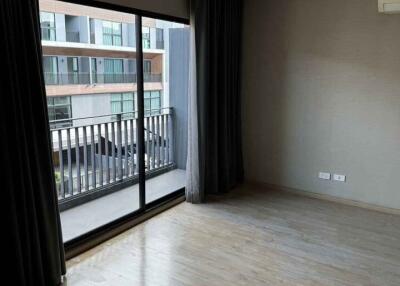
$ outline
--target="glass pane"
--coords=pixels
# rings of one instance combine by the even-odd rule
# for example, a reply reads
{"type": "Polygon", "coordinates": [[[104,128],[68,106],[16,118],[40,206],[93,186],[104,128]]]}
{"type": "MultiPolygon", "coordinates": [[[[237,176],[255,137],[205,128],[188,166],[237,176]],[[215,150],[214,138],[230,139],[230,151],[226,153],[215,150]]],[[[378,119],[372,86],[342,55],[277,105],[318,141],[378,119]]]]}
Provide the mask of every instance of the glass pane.
{"type": "Polygon", "coordinates": [[[42,39],[45,40],[54,41],[56,37],[55,36],[55,17],[54,13],[42,12],[40,14],[41,29],[42,39]]]}
{"type": "Polygon", "coordinates": [[[73,67],[72,65],[73,71],[78,71],[78,58],[73,58],[73,67]]]}
{"type": "Polygon", "coordinates": [[[147,173],[157,174],[146,179],[146,204],[185,187],[185,183],[187,139],[187,124],[187,99],[189,55],[189,29],[185,25],[157,19],[146,18],[142,21],[147,25],[142,28],[143,38],[143,49],[152,48],[151,53],[144,50],[144,60],[143,65],[145,82],[151,82],[151,85],[145,85],[146,89],[144,94],[145,116],[145,139],[146,149],[145,164],[147,173]],[[162,50],[164,46],[170,49],[162,50]]]}
{"type": "Polygon", "coordinates": [[[54,109],[53,107],[48,106],[48,116],[50,121],[52,121],[56,119],[54,109]]]}
{"type": "Polygon", "coordinates": [[[55,115],[57,120],[62,119],[69,119],[70,117],[70,110],[69,106],[67,107],[54,107],[54,109],[55,115]]]}
{"type": "Polygon", "coordinates": [[[114,71],[114,67],[113,60],[109,59],[105,59],[104,62],[104,72],[107,73],[113,73],[114,71]]]}
{"type": "Polygon", "coordinates": [[[110,34],[104,34],[103,37],[103,44],[106,45],[112,45],[113,41],[112,43],[112,35],[110,34]]]}
{"type": "Polygon", "coordinates": [[[142,35],[143,45],[143,49],[149,49],[150,47],[150,28],[148,27],[142,27],[142,35]]]}
{"type": "Polygon", "coordinates": [[[54,100],[54,105],[69,105],[70,103],[70,97],[55,97],[54,100]]]}
{"type": "Polygon", "coordinates": [[[133,101],[131,100],[126,100],[124,101],[123,102],[123,112],[128,112],[133,111],[133,101]]]}
{"type": "Polygon", "coordinates": [[[50,29],[48,30],[49,36],[48,40],[53,41],[57,40],[56,39],[56,33],[55,29],[50,29]]]}
{"type": "MultiPolygon", "coordinates": [[[[42,6],[41,20],[43,53],[43,69],[48,99],[48,113],[53,152],[54,173],[56,178],[56,189],[59,205],[64,240],[68,241],[91,231],[139,209],[139,190],[137,182],[138,172],[137,166],[138,156],[136,152],[137,134],[137,120],[132,117],[115,116],[125,110],[133,111],[134,107],[133,92],[136,87],[132,84],[128,86],[120,83],[133,83],[133,77],[126,78],[124,66],[128,67],[128,60],[134,63],[134,55],[112,45],[124,45],[133,51],[135,41],[134,37],[135,15],[75,4],[52,0],[38,1],[47,6],[42,6]],[[76,36],[87,45],[76,45],[71,49],[71,42],[66,42],[67,36],[71,39],[76,36]],[[47,41],[56,38],[56,30],[60,35],[56,47],[47,41]],[[124,22],[106,20],[119,19],[124,22]],[[79,87],[69,86],[77,83],[79,87]]],[[[130,69],[131,74],[137,70],[130,69]]]]}
{"type": "Polygon", "coordinates": [[[49,56],[44,56],[43,59],[43,71],[44,75],[45,83],[49,85],[54,85],[58,83],[58,72],[57,57],[49,56]]]}
{"type": "Polygon", "coordinates": [[[112,26],[113,30],[113,34],[118,35],[120,36],[121,34],[121,24],[119,23],[113,23],[113,28],[112,26]]]}
{"type": "Polygon", "coordinates": [[[103,33],[112,34],[112,24],[111,22],[103,21],[103,33]]]}
{"type": "Polygon", "coordinates": [[[151,109],[154,110],[159,109],[161,105],[160,104],[160,98],[152,98],[151,101],[151,109]]]}
{"type": "Polygon", "coordinates": [[[54,13],[42,12],[40,14],[41,27],[44,28],[50,28],[55,27],[54,13]]]}
{"type": "Polygon", "coordinates": [[[121,102],[121,94],[115,93],[116,94],[111,94],[111,99],[112,101],[116,101],[121,102]]]}
{"type": "Polygon", "coordinates": [[[97,75],[97,59],[95,58],[91,58],[91,69],[92,83],[99,83],[97,75]]]}
{"type": "Polygon", "coordinates": [[[112,114],[114,114],[121,113],[122,111],[121,106],[121,102],[119,101],[115,101],[111,102],[111,110],[112,114]]]}
{"type": "Polygon", "coordinates": [[[114,73],[117,74],[122,74],[123,72],[123,60],[119,59],[115,60],[114,61],[114,73]]]}
{"type": "Polygon", "coordinates": [[[150,107],[150,99],[146,99],[145,97],[144,102],[144,104],[145,116],[149,115],[150,107]]]}
{"type": "Polygon", "coordinates": [[[151,73],[151,61],[149,60],[144,60],[143,69],[144,73],[151,73]]]}
{"type": "Polygon", "coordinates": [[[124,93],[123,96],[123,100],[133,100],[133,93],[124,93]]]}
{"type": "Polygon", "coordinates": [[[116,46],[120,46],[122,45],[122,41],[121,36],[117,35],[113,35],[113,45],[116,46]]]}

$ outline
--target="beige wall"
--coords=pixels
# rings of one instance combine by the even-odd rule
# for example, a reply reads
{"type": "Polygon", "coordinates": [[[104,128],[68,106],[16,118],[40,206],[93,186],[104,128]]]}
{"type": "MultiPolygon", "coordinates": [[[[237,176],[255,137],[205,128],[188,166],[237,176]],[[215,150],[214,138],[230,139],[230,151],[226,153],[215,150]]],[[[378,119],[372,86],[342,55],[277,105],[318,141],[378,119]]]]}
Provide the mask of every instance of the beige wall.
{"type": "MultiPolygon", "coordinates": [[[[48,97],[55,96],[76,95],[93,94],[102,94],[122,92],[137,92],[137,87],[136,83],[116,83],[114,84],[106,84],[86,85],[88,84],[80,85],[76,84],[72,85],[46,85],[46,94],[48,97]]],[[[144,82],[144,90],[162,90],[164,85],[160,82],[144,82]]]]}
{"type": "Polygon", "coordinates": [[[400,209],[400,15],[378,15],[377,0],[244,0],[243,72],[243,128],[245,175],[248,180],[259,181],[400,209]],[[318,180],[317,175],[320,170],[347,175],[347,183],[318,180]]]}

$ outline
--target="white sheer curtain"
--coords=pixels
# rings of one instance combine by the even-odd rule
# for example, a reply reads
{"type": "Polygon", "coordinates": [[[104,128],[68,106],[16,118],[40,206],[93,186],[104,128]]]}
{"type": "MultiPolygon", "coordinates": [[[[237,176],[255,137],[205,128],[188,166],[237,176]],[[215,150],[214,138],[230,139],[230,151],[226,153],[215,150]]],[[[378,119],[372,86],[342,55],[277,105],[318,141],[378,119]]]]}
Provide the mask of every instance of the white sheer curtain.
{"type": "Polygon", "coordinates": [[[204,196],[201,192],[200,183],[199,148],[198,144],[199,140],[198,139],[199,135],[197,93],[196,70],[196,60],[195,29],[194,31],[195,23],[195,19],[194,15],[191,15],[190,24],[190,33],[189,74],[188,97],[188,149],[186,173],[186,201],[193,203],[198,203],[202,202],[204,196]]]}

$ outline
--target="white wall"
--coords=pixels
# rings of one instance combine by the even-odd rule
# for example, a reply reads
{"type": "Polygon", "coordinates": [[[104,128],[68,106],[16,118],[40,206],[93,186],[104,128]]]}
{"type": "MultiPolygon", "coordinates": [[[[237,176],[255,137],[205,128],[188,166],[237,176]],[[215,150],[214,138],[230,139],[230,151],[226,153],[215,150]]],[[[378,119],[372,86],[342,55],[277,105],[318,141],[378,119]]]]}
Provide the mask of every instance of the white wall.
{"type": "Polygon", "coordinates": [[[378,15],[377,0],[250,0],[244,2],[243,63],[243,128],[245,175],[248,180],[264,182],[399,209],[400,203],[400,15],[378,15]],[[319,171],[324,171],[348,175],[346,183],[318,180],[317,175],[319,171]]]}
{"type": "MultiPolygon", "coordinates": [[[[72,118],[84,118],[90,116],[96,116],[107,115],[111,114],[111,99],[110,94],[90,94],[86,95],[81,95],[71,96],[72,118]]],[[[74,121],[74,125],[82,125],[89,124],[106,122],[106,120],[110,118],[107,117],[99,117],[101,118],[80,120],[74,121]]]]}

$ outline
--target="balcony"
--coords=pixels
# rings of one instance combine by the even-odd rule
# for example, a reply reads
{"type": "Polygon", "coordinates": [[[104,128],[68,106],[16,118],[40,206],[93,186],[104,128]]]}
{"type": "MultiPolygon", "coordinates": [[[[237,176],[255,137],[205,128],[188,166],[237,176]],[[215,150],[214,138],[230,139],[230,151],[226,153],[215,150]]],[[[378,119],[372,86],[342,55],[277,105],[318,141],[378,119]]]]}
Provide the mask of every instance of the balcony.
{"type": "MultiPolygon", "coordinates": [[[[100,73],[90,75],[90,73],[54,73],[44,72],[45,84],[48,85],[74,85],[81,84],[106,84],[129,83],[136,83],[137,75],[133,73],[114,74],[98,74],[100,73]]],[[[160,74],[144,73],[144,82],[149,83],[162,83],[162,75],[160,74]]]]}
{"type": "MultiPolygon", "coordinates": [[[[52,129],[51,133],[54,169],[56,181],[56,188],[63,227],[64,238],[67,240],[137,209],[138,205],[138,168],[137,145],[138,131],[137,126],[138,120],[133,112],[115,115],[70,119],[72,126],[52,129]],[[89,211],[92,215],[85,216],[89,211]]],[[[150,202],[184,186],[185,182],[184,170],[177,170],[174,163],[173,142],[173,112],[172,107],[151,112],[152,116],[145,117],[145,155],[146,189],[146,201],[150,202]]],[[[57,121],[53,121],[51,125],[56,126],[57,121]]]]}

